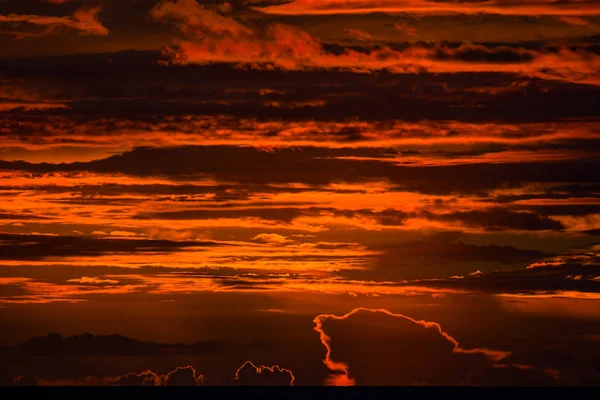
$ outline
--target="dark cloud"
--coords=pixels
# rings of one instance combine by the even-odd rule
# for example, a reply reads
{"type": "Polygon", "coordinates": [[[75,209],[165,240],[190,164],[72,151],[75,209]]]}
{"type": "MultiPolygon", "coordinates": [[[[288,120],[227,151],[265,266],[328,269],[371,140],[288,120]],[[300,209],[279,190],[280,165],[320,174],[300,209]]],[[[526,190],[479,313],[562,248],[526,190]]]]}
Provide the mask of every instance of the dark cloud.
{"type": "Polygon", "coordinates": [[[117,378],[114,384],[118,386],[155,386],[156,382],[160,379],[157,374],[150,371],[140,373],[129,373],[117,378]]]}
{"type": "MultiPolygon", "coordinates": [[[[180,179],[207,176],[221,180],[255,184],[294,182],[319,185],[337,182],[362,182],[386,179],[397,185],[398,190],[420,191],[425,193],[442,194],[461,192],[477,193],[499,187],[518,187],[527,183],[541,183],[570,182],[574,184],[594,182],[596,178],[597,161],[593,158],[581,158],[574,160],[546,162],[521,162],[494,164],[480,163],[456,165],[424,166],[400,166],[387,162],[390,155],[385,149],[352,148],[332,149],[305,147],[300,149],[282,148],[272,152],[266,152],[256,148],[229,146],[185,146],[168,148],[140,148],[96,161],[58,164],[42,163],[36,164],[19,161],[0,161],[0,169],[38,173],[87,171],[103,173],[122,173],[146,177],[151,176],[165,176],[175,179],[180,179]],[[358,160],[345,157],[370,157],[358,160]],[[286,174],[279,174],[278,170],[285,170],[286,174]]],[[[464,214],[467,219],[478,214],[464,214]]]]}
{"type": "MultiPolygon", "coordinates": [[[[0,340],[11,345],[0,346],[0,385],[65,384],[135,386],[184,386],[208,384],[291,385],[297,372],[300,383],[320,384],[331,365],[323,364],[324,350],[309,323],[315,315],[361,303],[412,309],[423,318],[437,313],[457,329],[460,342],[511,350],[512,356],[491,364],[487,348],[464,353],[442,332],[379,315],[325,323],[333,351],[325,357],[347,364],[358,385],[597,385],[597,313],[592,299],[578,309],[581,298],[597,298],[600,288],[597,217],[600,212],[598,101],[600,97],[598,16],[526,15],[415,15],[392,13],[349,15],[267,15],[264,8],[293,0],[0,0],[0,221],[5,222],[0,238],[0,340]],[[530,301],[544,303],[543,318],[526,309],[530,301]],[[268,365],[242,364],[243,360],[268,361],[268,365]],[[196,263],[191,252],[203,252],[196,263]]],[[[502,13],[534,6],[547,10],[599,5],[594,1],[497,5],[502,13]]],[[[432,7],[479,8],[470,1],[429,3],[432,7]]]]}
{"type": "Polygon", "coordinates": [[[459,222],[469,226],[485,227],[484,229],[492,231],[506,229],[529,230],[533,231],[540,230],[561,230],[565,228],[561,222],[542,216],[533,213],[519,212],[513,212],[504,208],[494,208],[485,210],[471,210],[469,211],[438,214],[425,213],[429,218],[435,220],[459,222]]]}
{"type": "Polygon", "coordinates": [[[487,349],[464,349],[456,338],[442,328],[438,323],[401,317],[382,308],[368,313],[356,314],[349,317],[328,315],[333,319],[315,329],[324,333],[329,339],[324,347],[331,348],[326,360],[337,373],[330,376],[328,384],[342,383],[372,386],[422,385],[433,386],[476,385],[490,385],[501,382],[515,386],[527,386],[541,382],[552,385],[559,384],[556,380],[544,376],[543,372],[535,368],[521,374],[521,369],[511,365],[508,359],[510,352],[487,349]],[[496,373],[496,369],[509,369],[509,378],[496,373]],[[492,361],[492,354],[503,353],[499,360],[492,361]]]}
{"type": "MultiPolygon", "coordinates": [[[[539,214],[543,215],[558,216],[581,216],[600,213],[600,204],[560,204],[558,205],[517,205],[512,207],[516,208],[534,211],[539,214]]],[[[545,225],[547,226],[551,225],[551,222],[556,222],[544,217],[540,217],[540,221],[539,226],[545,225]]],[[[532,216],[536,214],[528,214],[532,216]]],[[[549,228],[553,230],[557,228],[549,228]]],[[[517,213],[522,215],[524,213],[517,213]]]]}
{"type": "Polygon", "coordinates": [[[12,372],[6,368],[0,367],[0,387],[5,386],[10,386],[13,384],[13,380],[14,378],[12,372]]]}
{"type": "Polygon", "coordinates": [[[293,372],[290,370],[277,365],[273,366],[266,366],[262,365],[258,366],[249,361],[243,364],[236,372],[233,383],[236,385],[247,386],[293,386],[295,378],[293,372]]]}
{"type": "Polygon", "coordinates": [[[458,288],[489,293],[529,294],[558,293],[565,291],[595,293],[600,293],[600,279],[596,279],[600,276],[600,264],[596,263],[588,264],[567,263],[559,265],[543,265],[532,268],[509,270],[501,270],[464,276],[460,279],[452,279],[422,282],[420,284],[436,287],[458,288]]]}
{"type": "Polygon", "coordinates": [[[50,217],[38,215],[31,213],[12,213],[0,212],[0,220],[44,220],[51,219],[50,217]]]}
{"type": "Polygon", "coordinates": [[[263,203],[264,207],[260,208],[246,208],[247,204],[244,204],[244,208],[232,209],[221,209],[217,208],[166,212],[161,212],[142,214],[135,217],[142,219],[171,219],[176,220],[180,219],[187,220],[221,218],[234,218],[256,217],[267,220],[278,221],[288,223],[299,217],[308,216],[331,215],[338,217],[355,218],[364,217],[373,218],[380,224],[386,226],[401,226],[406,219],[414,214],[404,212],[390,208],[380,211],[375,211],[368,209],[350,210],[338,209],[326,207],[306,207],[302,208],[282,207],[272,207],[278,205],[272,201],[267,203],[263,203]]]}
{"type": "Polygon", "coordinates": [[[186,367],[179,367],[174,371],[169,372],[166,376],[165,381],[165,386],[197,386],[201,384],[203,379],[203,375],[198,375],[192,366],[188,366],[186,367]]]}
{"type": "Polygon", "coordinates": [[[529,366],[516,366],[510,365],[508,366],[489,368],[483,368],[473,373],[465,380],[464,384],[471,386],[491,386],[532,387],[550,387],[565,386],[565,383],[553,377],[552,372],[548,372],[529,366]]]}
{"type": "Polygon", "coordinates": [[[457,274],[466,274],[476,269],[489,270],[510,266],[521,267],[531,262],[542,259],[548,255],[536,250],[520,249],[512,246],[482,245],[467,244],[460,242],[452,242],[441,239],[439,240],[422,240],[372,246],[369,248],[382,253],[373,258],[369,267],[365,270],[351,271],[353,270],[342,271],[343,275],[351,278],[367,280],[371,279],[384,280],[395,280],[442,277],[447,277],[457,274]]]}
{"type": "Polygon", "coordinates": [[[591,352],[575,352],[571,353],[565,350],[553,349],[547,349],[543,350],[535,349],[526,349],[510,357],[519,363],[533,364],[544,370],[553,371],[556,376],[563,382],[571,385],[593,387],[597,387],[600,383],[600,377],[597,372],[597,365],[591,352]]]}
{"type": "Polygon", "coordinates": [[[26,375],[21,375],[14,378],[13,383],[14,386],[26,386],[24,387],[38,386],[38,383],[36,378],[32,376],[26,375]]]}
{"type": "MultiPolygon", "coordinates": [[[[564,200],[573,198],[598,197],[600,194],[600,184],[565,184],[561,185],[552,185],[546,188],[542,191],[538,193],[524,194],[515,194],[494,196],[488,200],[499,203],[512,203],[518,201],[538,199],[538,200],[549,199],[555,200],[564,199],[564,200]]],[[[523,207],[527,207],[527,205],[522,205],[523,207]]]]}
{"type": "Polygon", "coordinates": [[[0,234],[2,252],[0,259],[9,260],[41,260],[50,257],[95,256],[106,254],[157,254],[194,249],[196,251],[200,248],[205,247],[223,245],[216,242],[184,241],[178,242],[166,240],[125,239],[113,238],[99,238],[75,236],[60,236],[0,234]]]}
{"type": "Polygon", "coordinates": [[[159,374],[149,370],[138,373],[132,372],[119,376],[109,376],[105,377],[89,376],[82,379],[58,380],[43,380],[45,384],[55,385],[57,384],[61,385],[92,386],[200,386],[203,384],[204,376],[200,374],[191,366],[182,366],[175,369],[164,374],[159,374]]]}
{"type": "MultiPolygon", "coordinates": [[[[308,71],[268,71],[241,69],[231,64],[215,64],[200,66],[178,66],[164,67],[158,64],[159,52],[129,52],[68,56],[19,60],[1,60],[0,67],[5,89],[0,94],[8,102],[37,100],[65,104],[70,108],[27,112],[31,117],[52,115],[67,116],[78,121],[91,121],[108,118],[131,119],[133,124],[154,121],[161,116],[204,115],[227,115],[260,119],[333,121],[355,117],[365,120],[380,120],[399,119],[407,121],[436,120],[531,122],[557,121],[566,118],[594,118],[596,114],[593,104],[599,89],[593,86],[541,81],[512,74],[492,72],[469,73],[435,74],[395,74],[384,70],[370,74],[361,74],[335,69],[308,71]],[[500,88],[486,94],[481,88],[500,88]],[[572,96],[580,99],[574,103],[567,100],[572,96]],[[322,101],[311,106],[297,106],[322,101]]],[[[443,54],[450,54],[454,57],[476,57],[471,53],[502,54],[499,50],[478,46],[457,45],[444,48],[443,54]]],[[[356,132],[339,131],[340,139],[352,140],[361,139],[356,132]]],[[[512,50],[515,54],[528,53],[517,48],[512,50]]],[[[16,110],[13,115],[21,115],[23,111],[16,110]]],[[[26,127],[15,125],[21,131],[26,127]]]]}
{"type": "Polygon", "coordinates": [[[258,218],[266,220],[279,221],[288,223],[297,217],[303,214],[302,209],[296,208],[245,208],[243,209],[210,209],[196,210],[174,211],[147,213],[136,216],[136,218],[145,219],[192,220],[210,219],[227,218],[231,219],[246,218],[258,218]]]}
{"type": "Polygon", "coordinates": [[[456,49],[440,47],[435,49],[435,58],[442,60],[457,60],[471,62],[477,61],[484,62],[498,62],[502,63],[519,62],[526,62],[534,60],[534,54],[521,48],[513,48],[506,46],[491,48],[479,45],[462,45],[456,49]]]}
{"type": "Polygon", "coordinates": [[[68,356],[79,357],[104,355],[119,356],[154,357],[158,356],[184,354],[205,354],[218,351],[229,344],[222,341],[202,341],[190,344],[173,344],[149,342],[144,342],[121,335],[94,335],[87,333],[80,335],[65,337],[58,334],[50,334],[46,336],[32,338],[13,347],[5,346],[1,351],[6,355],[23,357],[42,356],[63,357],[68,356]]]}

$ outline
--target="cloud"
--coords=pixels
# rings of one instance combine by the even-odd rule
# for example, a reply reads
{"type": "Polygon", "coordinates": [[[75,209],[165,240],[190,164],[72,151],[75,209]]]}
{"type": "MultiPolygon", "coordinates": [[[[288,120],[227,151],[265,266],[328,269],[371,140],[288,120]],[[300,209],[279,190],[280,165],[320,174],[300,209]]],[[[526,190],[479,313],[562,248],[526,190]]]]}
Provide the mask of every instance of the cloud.
{"type": "Polygon", "coordinates": [[[484,245],[468,244],[458,241],[423,239],[372,245],[366,248],[379,254],[370,259],[366,269],[354,270],[344,270],[339,273],[348,278],[364,280],[375,279],[382,281],[399,281],[409,279],[434,278],[443,278],[455,275],[464,275],[476,268],[490,272],[495,269],[518,268],[534,261],[540,260],[551,255],[535,250],[522,249],[512,246],[484,245]]]}
{"type": "Polygon", "coordinates": [[[140,373],[129,373],[119,377],[113,378],[105,378],[104,380],[92,379],[88,379],[88,381],[96,381],[105,383],[109,384],[113,384],[117,386],[160,386],[162,382],[161,381],[161,377],[152,371],[148,370],[140,373]]]}
{"type": "Polygon", "coordinates": [[[267,14],[296,15],[317,14],[321,15],[334,14],[358,14],[379,12],[384,13],[408,13],[420,15],[425,14],[445,15],[450,14],[477,14],[481,13],[507,15],[596,15],[600,14],[600,9],[597,1],[592,0],[576,1],[568,1],[557,3],[550,0],[517,2],[493,0],[472,2],[447,1],[409,0],[407,1],[391,0],[294,0],[289,2],[258,8],[259,11],[267,14]]]}
{"type": "Polygon", "coordinates": [[[394,24],[394,28],[399,31],[410,37],[414,37],[414,38],[418,37],[418,34],[416,29],[405,23],[401,23],[399,22],[394,24]]]}
{"type": "Polygon", "coordinates": [[[151,240],[120,238],[101,238],[77,236],[52,236],[32,234],[28,235],[0,234],[2,253],[0,259],[7,260],[41,260],[53,257],[96,256],[107,254],[130,254],[134,253],[145,254],[166,254],[176,251],[182,251],[218,245],[214,242],[186,241],[151,240]]]}
{"type": "Polygon", "coordinates": [[[417,285],[422,285],[434,288],[439,287],[461,289],[482,293],[500,294],[531,295],[584,298],[589,295],[594,299],[600,291],[600,265],[597,255],[585,263],[572,261],[557,263],[550,261],[544,261],[519,269],[501,269],[483,273],[479,271],[469,274],[461,279],[429,279],[412,282],[417,285]]]}
{"type": "Polygon", "coordinates": [[[58,104],[38,102],[39,103],[31,102],[4,102],[0,104],[0,112],[9,111],[16,111],[14,110],[23,111],[43,110],[58,109],[68,109],[69,107],[63,104],[58,104]]]}
{"type": "Polygon", "coordinates": [[[497,363],[502,360],[510,356],[510,352],[495,350],[484,348],[466,349],[462,348],[457,340],[442,329],[439,323],[413,319],[405,315],[393,313],[385,309],[357,308],[341,316],[330,314],[323,314],[319,315],[313,320],[314,324],[314,329],[319,335],[321,343],[325,348],[326,352],[323,362],[328,369],[332,372],[331,376],[327,379],[326,384],[338,386],[351,386],[357,383],[355,379],[351,376],[350,367],[347,363],[339,361],[334,361],[331,356],[332,352],[332,338],[325,333],[323,325],[328,320],[344,320],[360,312],[381,313],[393,317],[403,319],[428,329],[434,329],[445,340],[452,345],[452,353],[463,354],[479,354],[484,356],[493,364],[497,363]]]}
{"type": "Polygon", "coordinates": [[[435,214],[429,212],[425,212],[425,216],[432,219],[446,221],[454,221],[459,222],[468,226],[478,226],[490,231],[509,229],[538,231],[536,230],[561,230],[566,227],[560,222],[549,218],[545,216],[541,216],[534,213],[518,212],[513,212],[503,208],[493,208],[485,210],[477,210],[461,211],[449,213],[435,214]]]}
{"type": "Polygon", "coordinates": [[[135,237],[140,236],[140,235],[134,232],[126,231],[111,231],[110,234],[110,236],[117,237],[135,237]]]}
{"type": "Polygon", "coordinates": [[[234,380],[235,384],[246,386],[250,385],[273,386],[294,386],[295,376],[291,370],[275,365],[270,367],[262,365],[257,366],[250,361],[245,361],[235,373],[234,380]]]}
{"type": "Polygon", "coordinates": [[[575,16],[559,16],[558,19],[563,22],[570,25],[577,26],[584,26],[582,27],[594,26],[589,21],[583,18],[575,16]]]}
{"type": "Polygon", "coordinates": [[[220,341],[201,341],[189,344],[178,344],[146,342],[120,335],[94,335],[87,333],[86,334],[64,337],[58,334],[51,334],[44,336],[34,337],[15,346],[4,346],[0,348],[2,355],[10,354],[22,357],[43,356],[62,357],[69,356],[74,357],[101,356],[121,356],[156,357],[170,355],[208,354],[220,351],[231,344],[220,341]]]}
{"type": "MultiPolygon", "coordinates": [[[[434,194],[463,193],[480,193],[500,187],[521,187],[528,183],[545,183],[568,182],[575,185],[594,182],[593,172],[598,162],[593,158],[582,158],[562,161],[528,162],[515,161],[511,163],[492,164],[483,162],[453,165],[395,165],[386,161],[387,157],[380,149],[366,148],[355,149],[349,148],[336,149],[312,147],[283,147],[274,152],[268,153],[246,146],[180,146],[164,148],[139,148],[109,157],[89,162],[57,163],[31,163],[19,161],[0,161],[0,170],[41,173],[58,172],[76,172],[117,173],[143,177],[164,176],[181,181],[190,178],[212,177],[222,181],[241,182],[248,184],[301,183],[315,185],[338,183],[365,183],[370,181],[386,179],[393,184],[394,189],[434,194]],[[280,174],[271,167],[275,165],[287,174],[280,174]],[[467,181],[464,176],[470,177],[467,181]]],[[[467,218],[474,218],[478,213],[462,215],[467,218]]],[[[541,221],[545,224],[553,223],[541,221]]]]}
{"type": "Polygon", "coordinates": [[[45,216],[40,215],[36,215],[32,213],[22,213],[4,212],[0,212],[0,220],[49,220],[53,218],[45,216]]]}
{"type": "Polygon", "coordinates": [[[160,374],[150,370],[143,371],[139,373],[131,372],[119,376],[101,377],[89,376],[80,380],[51,380],[47,379],[41,380],[43,385],[48,386],[53,386],[57,385],[64,386],[199,386],[203,385],[204,379],[204,375],[198,373],[191,365],[186,366],[181,366],[165,374],[160,374]]]}
{"type": "Polygon", "coordinates": [[[221,35],[234,37],[251,33],[250,29],[231,18],[222,15],[216,11],[210,9],[203,6],[194,0],[177,0],[173,2],[165,1],[160,2],[151,10],[150,15],[155,19],[159,21],[174,21],[179,29],[186,34],[199,37],[206,34],[213,35],[221,35]]]}
{"type": "Polygon", "coordinates": [[[293,242],[293,241],[288,239],[284,236],[277,234],[272,233],[272,234],[263,233],[255,236],[252,240],[253,241],[258,243],[271,244],[285,244],[293,242]]]}
{"type": "MultiPolygon", "coordinates": [[[[333,68],[274,70],[239,68],[237,64],[174,65],[169,68],[157,68],[158,52],[131,52],[91,54],[54,58],[7,60],[1,62],[5,78],[0,86],[0,97],[10,104],[29,101],[68,105],[70,109],[27,112],[27,119],[18,108],[4,113],[1,131],[10,146],[36,149],[63,146],[94,147],[96,159],[110,153],[106,148],[128,149],[134,146],[171,146],[201,143],[273,146],[284,145],[373,146],[377,143],[408,145],[411,151],[427,136],[456,146],[468,137],[477,145],[487,142],[499,149],[514,150],[508,145],[519,142],[518,151],[540,146],[557,150],[583,144],[585,129],[592,135],[593,101],[598,95],[595,86],[517,76],[512,72],[487,72],[472,70],[438,74],[405,74],[380,69],[368,74],[333,68]],[[103,83],[95,84],[83,78],[91,73],[103,83]],[[123,85],[112,85],[111,76],[124,79],[123,85]],[[132,77],[125,71],[134,67],[141,72],[132,77]],[[318,103],[319,107],[298,107],[294,105],[318,103]],[[198,84],[185,86],[190,79],[198,79],[198,84]],[[360,120],[347,120],[349,113],[360,120]],[[390,101],[403,107],[388,107],[390,101]],[[527,107],[534,100],[536,108],[527,107]]],[[[556,46],[543,42],[511,44],[468,45],[461,43],[422,43],[424,52],[435,58],[439,52],[445,59],[439,63],[458,62],[468,65],[488,59],[504,69],[521,64],[525,69],[532,62],[525,59],[541,53],[555,54],[558,50],[556,46]]],[[[568,47],[577,54],[593,51],[593,47],[574,45],[568,47]]],[[[536,149],[522,157],[548,157],[536,149]]],[[[352,50],[365,54],[374,49],[362,46],[352,50]]],[[[398,51],[407,46],[398,43],[398,51]]],[[[589,152],[593,147],[581,147],[589,152]]]]}
{"type": "Polygon", "coordinates": [[[4,32],[14,35],[17,38],[44,36],[56,34],[65,29],[78,31],[82,35],[106,36],[110,32],[98,21],[98,15],[102,10],[102,6],[96,6],[94,7],[84,7],[76,10],[72,16],[68,17],[58,17],[34,15],[24,15],[14,14],[0,15],[0,24],[10,24],[19,28],[16,30],[4,32]],[[35,26],[43,28],[43,30],[32,31],[27,28],[29,26],[35,26]]]}
{"type": "Polygon", "coordinates": [[[170,372],[163,378],[165,386],[198,386],[202,385],[204,380],[204,376],[196,372],[194,368],[190,366],[184,367],[179,367],[175,370],[170,372]]]}
{"type": "Polygon", "coordinates": [[[16,377],[15,377],[13,381],[13,386],[23,386],[25,387],[38,386],[38,383],[36,378],[32,376],[26,375],[21,375],[16,377]]]}
{"type": "Polygon", "coordinates": [[[79,283],[84,284],[115,284],[120,282],[118,280],[108,279],[102,279],[98,277],[89,277],[85,276],[80,278],[67,280],[67,282],[79,283]]]}
{"type": "Polygon", "coordinates": [[[349,28],[351,29],[347,29],[347,33],[353,38],[359,41],[369,42],[374,40],[373,36],[367,32],[359,29],[353,28],[349,28]]]}
{"type": "MultiPolygon", "coordinates": [[[[399,50],[388,47],[375,48],[364,51],[344,49],[336,54],[326,51],[322,43],[301,29],[277,23],[261,28],[251,28],[229,16],[225,16],[204,7],[192,0],[178,0],[177,2],[159,3],[151,13],[156,20],[174,23],[187,39],[177,41],[177,45],[165,50],[170,64],[241,63],[266,68],[273,66],[287,70],[330,68],[345,68],[356,71],[390,70],[396,73],[411,73],[504,72],[552,80],[562,80],[596,85],[600,84],[599,55],[584,51],[573,51],[567,48],[545,53],[517,48],[507,48],[489,49],[482,45],[464,44],[457,49],[438,44],[432,49],[418,44],[399,50]]],[[[366,32],[354,29],[350,33],[356,38],[368,39],[366,32]]],[[[297,3],[290,3],[286,5],[262,8],[262,11],[292,7],[297,3]]]]}

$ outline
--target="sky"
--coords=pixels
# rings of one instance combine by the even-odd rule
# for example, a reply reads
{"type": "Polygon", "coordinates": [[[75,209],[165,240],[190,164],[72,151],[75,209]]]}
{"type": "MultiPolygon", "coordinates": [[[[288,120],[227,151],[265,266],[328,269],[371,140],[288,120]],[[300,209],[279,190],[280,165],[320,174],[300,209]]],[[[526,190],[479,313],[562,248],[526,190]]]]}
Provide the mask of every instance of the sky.
{"type": "Polygon", "coordinates": [[[594,0],[125,0],[0,0],[0,357],[0,385],[171,385],[600,386],[600,74],[600,1],[594,0]]]}

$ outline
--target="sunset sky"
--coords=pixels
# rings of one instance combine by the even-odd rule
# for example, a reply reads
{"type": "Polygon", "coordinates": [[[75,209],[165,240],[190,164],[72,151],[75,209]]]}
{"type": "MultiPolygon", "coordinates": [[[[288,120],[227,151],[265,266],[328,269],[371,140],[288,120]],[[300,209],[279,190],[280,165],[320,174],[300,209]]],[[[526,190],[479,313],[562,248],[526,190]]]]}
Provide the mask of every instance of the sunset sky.
{"type": "Polygon", "coordinates": [[[600,0],[105,0],[0,0],[0,385],[473,385],[600,386],[600,0]]]}

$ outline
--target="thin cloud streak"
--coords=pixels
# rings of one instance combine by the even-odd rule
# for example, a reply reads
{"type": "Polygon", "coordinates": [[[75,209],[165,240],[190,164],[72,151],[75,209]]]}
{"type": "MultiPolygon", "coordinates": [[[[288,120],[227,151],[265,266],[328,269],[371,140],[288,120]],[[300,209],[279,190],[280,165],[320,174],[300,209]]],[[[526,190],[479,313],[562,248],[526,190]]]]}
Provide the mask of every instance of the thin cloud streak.
{"type": "Polygon", "coordinates": [[[596,1],[567,1],[563,2],[543,1],[505,2],[492,0],[475,2],[441,1],[412,0],[406,1],[390,0],[294,0],[290,2],[257,8],[257,11],[269,14],[290,15],[299,15],[314,14],[318,15],[339,14],[357,14],[381,12],[386,13],[408,13],[420,15],[432,14],[437,15],[465,14],[469,15],[482,13],[504,15],[524,15],[528,16],[547,15],[572,16],[600,15],[600,4],[596,1]]]}

